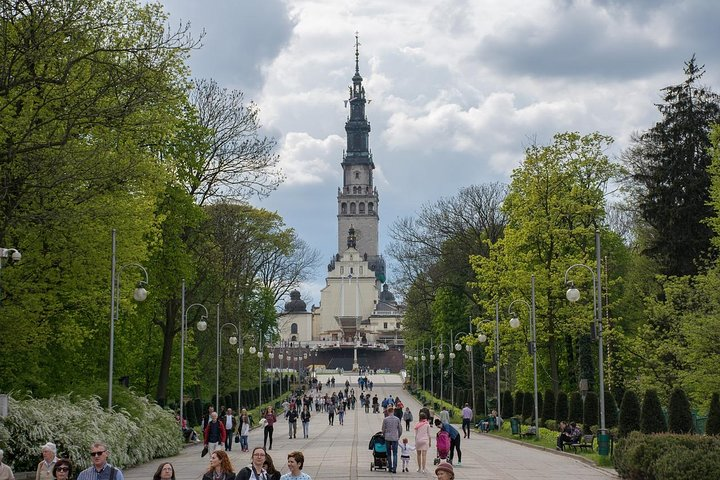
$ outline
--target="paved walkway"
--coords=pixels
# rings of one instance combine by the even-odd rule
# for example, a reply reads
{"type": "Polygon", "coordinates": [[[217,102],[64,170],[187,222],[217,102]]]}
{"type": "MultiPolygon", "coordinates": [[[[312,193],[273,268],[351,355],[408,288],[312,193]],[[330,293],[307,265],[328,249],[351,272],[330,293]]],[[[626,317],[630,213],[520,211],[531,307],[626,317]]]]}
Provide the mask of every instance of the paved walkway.
{"type": "MultiPolygon", "coordinates": [[[[310,439],[287,439],[287,422],[282,419],[275,426],[273,449],[269,452],[272,456],[276,467],[283,473],[287,472],[286,457],[291,450],[302,450],[306,458],[304,470],[315,480],[345,479],[354,480],[370,480],[392,478],[399,480],[435,479],[432,462],[435,452],[434,446],[428,453],[428,474],[416,473],[417,466],[412,456],[410,473],[391,474],[385,471],[371,471],[372,453],[368,448],[370,437],[381,429],[382,414],[366,414],[362,408],[346,412],[345,425],[340,426],[336,416],[334,426],[329,426],[326,414],[314,412],[310,424],[310,439]]],[[[604,480],[615,477],[611,471],[594,467],[573,457],[517,444],[487,435],[473,434],[470,439],[461,439],[462,465],[454,467],[456,479],[481,480],[488,479],[501,480],[554,479],[570,477],[575,479],[604,480]]],[[[209,457],[200,458],[202,444],[186,448],[177,456],[167,459],[176,467],[176,480],[199,480],[207,469],[209,457]]],[[[369,377],[374,383],[373,392],[380,398],[389,394],[399,397],[413,412],[416,419],[420,404],[400,387],[400,377],[396,375],[374,375],[369,377]]],[[[124,471],[125,480],[150,480],[159,464],[166,460],[158,460],[124,471]]],[[[234,446],[230,458],[236,471],[250,463],[250,453],[242,453],[234,446]]],[[[256,429],[251,432],[249,440],[250,448],[262,445],[262,430],[256,429]]],[[[336,375],[336,390],[341,389],[347,377],[358,393],[357,377],[336,375]]],[[[409,443],[415,443],[412,431],[408,435],[409,443]]],[[[298,435],[302,433],[301,425],[298,421],[298,435]]]]}

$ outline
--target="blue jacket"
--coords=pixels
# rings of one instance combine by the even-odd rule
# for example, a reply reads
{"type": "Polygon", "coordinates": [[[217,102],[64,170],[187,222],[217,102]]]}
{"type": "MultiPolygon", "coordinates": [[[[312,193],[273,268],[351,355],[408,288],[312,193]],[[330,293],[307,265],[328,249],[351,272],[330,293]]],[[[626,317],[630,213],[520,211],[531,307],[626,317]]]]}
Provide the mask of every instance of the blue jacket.
{"type": "Polygon", "coordinates": [[[459,435],[459,434],[458,430],[448,423],[442,423],[441,426],[441,430],[447,431],[450,436],[451,440],[455,440],[459,435]]]}

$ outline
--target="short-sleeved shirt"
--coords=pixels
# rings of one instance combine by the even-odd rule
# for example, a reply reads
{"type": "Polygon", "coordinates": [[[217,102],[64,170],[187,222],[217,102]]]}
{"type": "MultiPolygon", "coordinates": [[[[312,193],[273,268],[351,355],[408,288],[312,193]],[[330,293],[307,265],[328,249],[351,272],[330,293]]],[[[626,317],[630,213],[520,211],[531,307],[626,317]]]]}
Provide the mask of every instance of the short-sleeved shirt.
{"type": "Polygon", "coordinates": [[[312,480],[310,476],[302,471],[298,476],[291,475],[293,474],[289,472],[284,474],[280,477],[280,480],[312,480]]]}
{"type": "Polygon", "coordinates": [[[15,480],[15,478],[11,468],[7,465],[3,463],[1,464],[0,465],[0,480],[15,480]]]}
{"type": "Polygon", "coordinates": [[[472,410],[471,408],[466,406],[462,410],[462,418],[465,419],[471,419],[473,414],[472,410]]]}
{"type": "MultiPolygon", "coordinates": [[[[106,463],[102,470],[98,471],[92,466],[84,470],[78,475],[77,480],[110,480],[111,474],[112,464],[106,463]]],[[[115,480],[124,480],[123,474],[120,469],[115,469],[115,480]]]]}

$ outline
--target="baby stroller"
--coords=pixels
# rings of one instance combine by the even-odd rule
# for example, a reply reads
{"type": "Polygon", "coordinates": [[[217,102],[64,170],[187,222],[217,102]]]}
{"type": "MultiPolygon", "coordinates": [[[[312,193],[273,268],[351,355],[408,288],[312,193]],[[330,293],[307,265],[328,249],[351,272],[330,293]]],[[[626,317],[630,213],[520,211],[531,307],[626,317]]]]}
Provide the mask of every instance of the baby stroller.
{"type": "Polygon", "coordinates": [[[381,431],[372,436],[369,444],[369,448],[373,453],[373,460],[370,466],[370,470],[387,470],[388,467],[387,462],[387,451],[384,436],[381,431]]]}
{"type": "Polygon", "coordinates": [[[434,460],[434,465],[438,465],[441,461],[448,461],[449,463],[448,457],[450,450],[451,442],[449,433],[443,430],[438,432],[436,439],[437,456],[434,460]]]}

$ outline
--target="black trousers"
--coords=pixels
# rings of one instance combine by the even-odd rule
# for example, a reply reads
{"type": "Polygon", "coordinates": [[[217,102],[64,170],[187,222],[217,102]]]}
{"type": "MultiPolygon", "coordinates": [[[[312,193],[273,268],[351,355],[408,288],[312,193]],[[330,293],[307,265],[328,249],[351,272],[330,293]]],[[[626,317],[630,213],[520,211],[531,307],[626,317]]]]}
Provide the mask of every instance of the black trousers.
{"type": "Polygon", "coordinates": [[[450,463],[454,462],[453,461],[454,456],[454,452],[457,451],[457,456],[458,462],[461,462],[461,452],[460,448],[461,438],[459,433],[455,439],[451,439],[450,451],[449,456],[450,463]]]}

